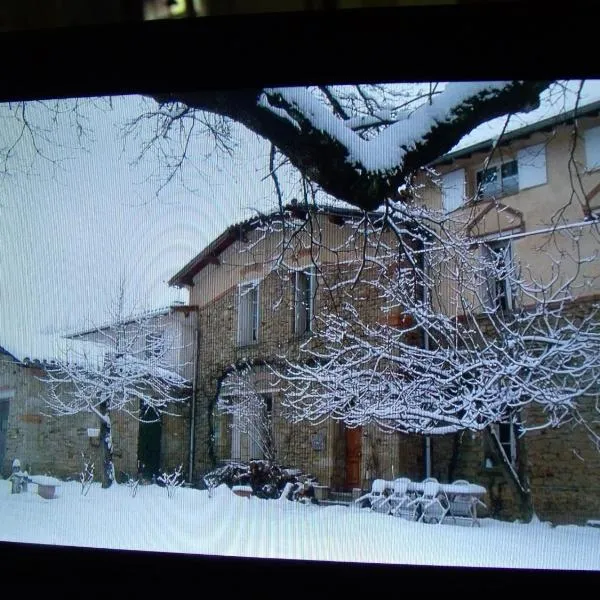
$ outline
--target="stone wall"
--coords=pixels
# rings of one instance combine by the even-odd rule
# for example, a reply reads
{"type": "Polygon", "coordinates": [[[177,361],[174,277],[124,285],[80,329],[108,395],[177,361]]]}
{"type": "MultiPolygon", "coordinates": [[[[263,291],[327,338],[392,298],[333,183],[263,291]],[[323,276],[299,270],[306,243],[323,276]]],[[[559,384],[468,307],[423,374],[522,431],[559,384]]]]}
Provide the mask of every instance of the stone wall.
{"type": "MultiPolygon", "coordinates": [[[[70,416],[53,416],[44,402],[44,384],[38,379],[44,376],[43,370],[24,366],[0,353],[0,390],[10,391],[8,422],[4,459],[0,468],[0,474],[5,477],[10,474],[13,459],[18,458],[24,468],[35,474],[49,474],[62,479],[77,479],[82,469],[82,453],[96,465],[95,474],[99,481],[101,474],[101,450],[98,438],[88,436],[88,429],[98,429],[100,425],[97,417],[89,412],[70,416]]],[[[174,407],[171,412],[179,412],[182,416],[162,416],[161,469],[172,470],[181,464],[187,469],[187,458],[189,451],[187,407],[174,407]]],[[[123,413],[114,413],[112,417],[115,472],[119,481],[126,475],[135,476],[137,472],[137,456],[139,425],[138,421],[123,413]]]]}
{"type": "MultiPolygon", "coordinates": [[[[237,342],[238,311],[238,289],[235,285],[199,310],[200,345],[196,429],[196,447],[194,460],[195,482],[216,463],[231,458],[231,418],[216,415],[214,410],[219,383],[229,367],[247,362],[279,361],[283,354],[291,358],[302,357],[298,347],[309,340],[308,335],[296,336],[293,332],[294,305],[291,279],[280,273],[270,273],[259,285],[260,319],[258,342],[240,347],[237,342]]],[[[291,425],[282,413],[279,394],[273,396],[273,429],[278,461],[288,466],[299,468],[314,475],[322,482],[337,488],[343,488],[345,473],[345,443],[343,426],[334,422],[318,427],[305,423],[291,425]]],[[[415,437],[382,434],[368,460],[366,452],[362,451],[361,472],[363,485],[369,487],[373,478],[391,475],[393,466],[396,474],[420,475],[423,469],[418,465],[422,458],[422,441],[415,437]]],[[[320,276],[315,301],[315,313],[333,309],[342,304],[341,292],[331,292],[329,288],[342,275],[333,268],[324,267],[320,276]],[[327,285],[321,280],[324,275],[327,285]]],[[[381,310],[381,302],[374,289],[360,285],[353,293],[361,299],[357,306],[362,319],[368,322],[396,319],[397,314],[386,315],[381,310]]],[[[244,456],[244,444],[242,440],[242,459],[244,456]]]]}

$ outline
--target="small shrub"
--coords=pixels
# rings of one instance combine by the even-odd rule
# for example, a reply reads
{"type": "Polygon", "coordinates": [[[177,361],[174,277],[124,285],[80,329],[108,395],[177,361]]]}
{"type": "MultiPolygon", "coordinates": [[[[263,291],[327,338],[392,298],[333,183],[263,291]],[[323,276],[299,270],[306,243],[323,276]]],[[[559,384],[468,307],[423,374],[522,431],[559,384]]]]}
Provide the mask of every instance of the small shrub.
{"type": "Polygon", "coordinates": [[[86,458],[85,454],[82,451],[83,468],[79,476],[79,480],[81,485],[81,495],[86,496],[93,482],[94,476],[94,463],[90,462],[90,460],[86,458]]]}
{"type": "Polygon", "coordinates": [[[173,497],[177,489],[183,485],[184,480],[182,474],[182,464],[171,473],[165,472],[157,478],[157,483],[163,486],[167,489],[167,493],[169,498],[173,497]]]}

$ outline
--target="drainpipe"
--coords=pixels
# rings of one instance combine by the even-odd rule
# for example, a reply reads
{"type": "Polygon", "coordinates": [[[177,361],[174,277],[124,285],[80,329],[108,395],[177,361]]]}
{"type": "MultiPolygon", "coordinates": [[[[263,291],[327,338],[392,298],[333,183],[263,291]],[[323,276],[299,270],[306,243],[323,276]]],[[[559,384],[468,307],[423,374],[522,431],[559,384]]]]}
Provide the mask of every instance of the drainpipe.
{"type": "MultiPolygon", "coordinates": [[[[425,436],[425,478],[431,477],[431,436],[425,436]]],[[[422,255],[422,266],[425,277],[425,283],[429,280],[428,266],[427,259],[424,253],[422,255]]],[[[428,306],[430,301],[429,288],[428,290],[427,285],[423,285],[423,294],[422,292],[424,306],[428,306]]],[[[430,346],[430,340],[426,328],[423,332],[423,346],[425,350],[429,350],[430,346]]]]}
{"type": "Polygon", "coordinates": [[[193,466],[195,446],[195,431],[196,409],[197,384],[198,372],[199,350],[199,315],[197,310],[196,315],[196,324],[194,332],[194,363],[192,389],[192,397],[190,421],[190,446],[189,457],[188,474],[189,482],[192,483],[193,479],[193,466]]]}
{"type": "Polygon", "coordinates": [[[426,436],[425,439],[425,478],[431,477],[431,440],[430,436],[426,436]]]}

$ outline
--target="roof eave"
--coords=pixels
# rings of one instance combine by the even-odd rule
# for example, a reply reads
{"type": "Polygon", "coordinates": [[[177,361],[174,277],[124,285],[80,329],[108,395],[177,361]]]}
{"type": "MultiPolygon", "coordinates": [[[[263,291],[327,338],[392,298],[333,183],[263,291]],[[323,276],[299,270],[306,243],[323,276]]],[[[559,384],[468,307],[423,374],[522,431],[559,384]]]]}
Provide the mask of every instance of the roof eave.
{"type": "MultiPolygon", "coordinates": [[[[507,144],[512,141],[529,137],[533,134],[558,125],[566,124],[578,118],[591,116],[595,116],[600,113],[600,100],[588,105],[571,110],[506,133],[500,139],[500,145],[507,144]]],[[[435,166],[451,164],[455,160],[462,158],[469,158],[473,153],[482,152],[492,149],[496,141],[492,138],[450,153],[446,154],[430,163],[430,166],[435,166]]]]}
{"type": "MultiPolygon", "coordinates": [[[[168,286],[181,287],[194,285],[193,279],[205,266],[216,261],[222,252],[235,242],[243,239],[245,233],[252,230],[265,221],[281,218],[281,211],[277,210],[267,215],[261,215],[240,223],[230,226],[168,281],[168,286]]],[[[318,207],[316,211],[326,215],[334,215],[350,217],[363,215],[362,211],[337,207],[318,207]]],[[[303,217],[315,207],[305,207],[301,204],[291,204],[284,207],[284,211],[289,211],[303,217]]]]}

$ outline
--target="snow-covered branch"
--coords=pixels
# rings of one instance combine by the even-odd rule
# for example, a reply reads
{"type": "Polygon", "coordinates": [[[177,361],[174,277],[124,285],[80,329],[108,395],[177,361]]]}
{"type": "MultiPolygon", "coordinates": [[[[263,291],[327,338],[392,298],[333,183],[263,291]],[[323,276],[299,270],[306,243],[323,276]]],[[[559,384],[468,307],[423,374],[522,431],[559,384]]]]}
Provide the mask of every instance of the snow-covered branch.
{"type": "Polygon", "coordinates": [[[189,383],[178,372],[178,366],[171,363],[174,340],[168,339],[167,332],[159,330],[152,316],[140,316],[124,319],[121,314],[116,314],[113,325],[87,333],[103,354],[71,351],[62,358],[47,366],[45,375],[42,379],[46,386],[44,399],[52,412],[59,416],[73,415],[85,412],[95,414],[100,423],[100,434],[104,455],[103,485],[108,486],[114,479],[114,468],[112,462],[112,437],[111,414],[120,412],[144,422],[158,421],[161,414],[169,414],[172,405],[188,401],[189,383]]]}
{"type": "MultiPolygon", "coordinates": [[[[295,420],[320,423],[332,418],[353,426],[375,424],[384,430],[430,434],[443,434],[464,430],[479,431],[529,407],[538,407],[537,414],[522,412],[521,427],[555,427],[573,419],[579,407],[598,393],[597,382],[600,375],[600,331],[598,302],[589,301],[577,311],[575,295],[586,279],[580,267],[589,261],[575,247],[567,263],[556,259],[556,273],[542,282],[523,275],[521,265],[509,263],[507,255],[468,237],[459,224],[416,205],[389,202],[387,212],[377,217],[367,215],[355,228],[356,236],[364,236],[365,250],[360,261],[347,264],[347,273],[340,276],[334,293],[344,297],[341,310],[321,312],[313,338],[302,347],[300,360],[287,359],[287,368],[274,368],[285,390],[283,403],[295,420]],[[380,316],[365,312],[366,300],[380,303],[380,316]]],[[[347,243],[356,246],[356,239],[349,239],[347,243]]]]}
{"type": "Polygon", "coordinates": [[[540,94],[551,82],[505,81],[456,83],[436,87],[427,95],[418,87],[409,99],[393,104],[394,86],[355,86],[355,93],[333,88],[268,88],[248,90],[185,93],[155,97],[161,106],[148,114],[157,118],[161,132],[169,129],[171,121],[180,119],[178,113],[166,118],[164,111],[170,107],[187,107],[179,110],[196,109],[233,119],[271,142],[303,176],[316,183],[329,194],[362,209],[373,210],[381,206],[386,199],[397,197],[399,188],[407,177],[448,151],[465,135],[480,124],[499,116],[532,109],[538,104],[540,94]],[[408,109],[411,100],[419,99],[408,109]]]}

